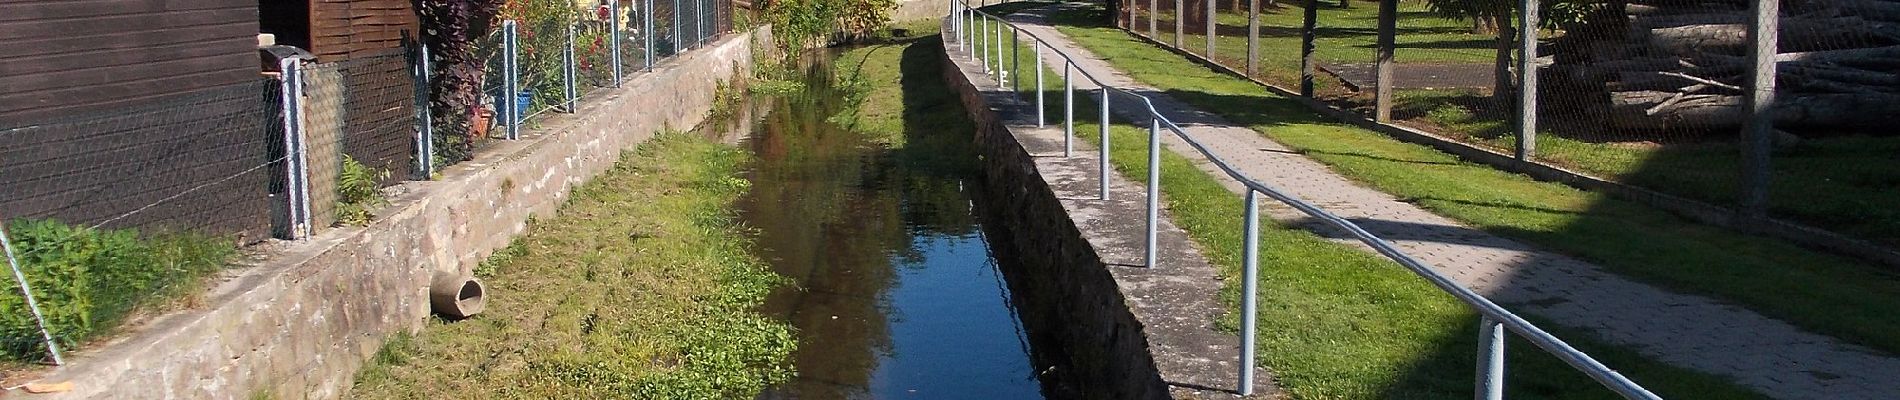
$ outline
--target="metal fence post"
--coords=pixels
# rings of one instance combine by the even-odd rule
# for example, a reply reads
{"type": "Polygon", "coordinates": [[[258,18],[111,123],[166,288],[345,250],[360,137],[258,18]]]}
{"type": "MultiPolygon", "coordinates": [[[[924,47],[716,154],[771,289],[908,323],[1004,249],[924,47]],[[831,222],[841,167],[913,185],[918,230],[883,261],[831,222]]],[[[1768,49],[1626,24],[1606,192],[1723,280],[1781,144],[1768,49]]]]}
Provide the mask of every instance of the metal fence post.
{"type": "Polygon", "coordinates": [[[308,167],[306,136],[302,121],[303,78],[300,59],[288,58],[280,61],[281,92],[284,116],[286,183],[285,192],[289,225],[286,230],[287,239],[298,239],[308,236],[314,228],[309,198],[308,167]]]}
{"type": "Polygon", "coordinates": [[[1159,0],[1149,0],[1148,20],[1149,36],[1152,39],[1157,41],[1159,40],[1158,31],[1158,10],[1159,0]]]}
{"type": "Polygon", "coordinates": [[[1242,321],[1241,334],[1240,364],[1238,391],[1243,396],[1253,395],[1254,389],[1253,385],[1255,366],[1258,264],[1259,243],[1259,192],[1249,188],[1245,197],[1243,228],[1243,264],[1241,317],[1242,321]]]}
{"type": "Polygon", "coordinates": [[[1217,6],[1215,0],[1206,0],[1206,21],[1205,25],[1206,37],[1206,57],[1209,61],[1213,61],[1215,56],[1217,31],[1216,10],[1217,6]]]}
{"type": "Polygon", "coordinates": [[[519,88],[518,29],[517,21],[507,19],[504,23],[504,40],[505,54],[504,71],[505,77],[503,107],[507,110],[504,122],[506,122],[505,136],[507,140],[517,140],[522,111],[518,99],[521,93],[519,88]]]}
{"type": "Polygon", "coordinates": [[[1749,114],[1744,123],[1743,165],[1740,210],[1745,221],[1753,222],[1766,218],[1770,200],[1769,192],[1774,131],[1775,78],[1777,73],[1777,65],[1774,59],[1778,51],[1778,32],[1779,2],[1771,0],[1757,0],[1749,2],[1753,18],[1748,28],[1748,35],[1752,44],[1747,52],[1751,62],[1746,102],[1749,114]]]}
{"type": "Polygon", "coordinates": [[[54,338],[50,333],[43,313],[37,303],[36,298],[16,256],[9,237],[4,225],[4,221],[0,219],[0,247],[4,248],[5,256],[24,299],[32,313],[54,365],[64,365],[63,357],[54,338]]]}
{"type": "MultiPolygon", "coordinates": [[[[578,91],[576,85],[577,66],[574,45],[575,34],[573,24],[566,24],[566,45],[563,51],[563,62],[564,108],[567,113],[575,113],[578,102],[578,91]]],[[[620,64],[617,59],[619,51],[615,48],[615,68],[618,69],[620,64]]]]}
{"type": "Polygon", "coordinates": [[[430,109],[431,77],[432,71],[429,59],[430,55],[427,46],[418,42],[417,71],[416,85],[418,127],[417,148],[417,172],[420,180],[428,180],[432,178],[434,170],[433,159],[433,117],[430,109]]]}
{"type": "Polygon", "coordinates": [[[647,0],[643,3],[644,7],[638,11],[642,14],[643,24],[642,30],[644,39],[644,66],[646,70],[650,72],[653,68],[655,63],[655,47],[654,10],[655,0],[647,0]]]}
{"type": "Polygon", "coordinates": [[[1521,0],[1519,39],[1519,76],[1517,114],[1517,142],[1515,148],[1515,158],[1521,161],[1529,161],[1535,152],[1537,120],[1537,72],[1539,68],[1537,61],[1537,41],[1539,0],[1521,0]]]}
{"type": "Polygon", "coordinates": [[[1307,0],[1304,5],[1302,32],[1300,96],[1311,98],[1314,96],[1315,74],[1316,67],[1314,58],[1318,0],[1307,0]]]}
{"type": "Polygon", "coordinates": [[[1148,179],[1146,211],[1146,234],[1145,265],[1150,268],[1157,268],[1158,238],[1158,208],[1160,192],[1160,158],[1161,118],[1157,115],[1151,121],[1148,145],[1148,179]]]}
{"type": "Polygon", "coordinates": [[[1110,92],[1109,87],[1098,82],[1101,94],[1100,109],[1100,155],[1099,166],[1100,200],[1108,200],[1110,196],[1109,192],[1110,148],[1110,92]]]}
{"type": "Polygon", "coordinates": [[[1064,59],[1065,68],[1063,73],[1064,89],[1064,158],[1072,157],[1073,151],[1073,141],[1075,133],[1075,126],[1074,105],[1075,101],[1074,92],[1074,83],[1071,76],[1074,65],[1072,61],[1064,59]]]}
{"type": "Polygon", "coordinates": [[[1173,42],[1173,47],[1179,50],[1183,48],[1185,21],[1185,0],[1175,0],[1175,7],[1174,12],[1175,22],[1173,42]]]}
{"type": "Polygon", "coordinates": [[[1480,400],[1503,400],[1505,332],[1502,324],[1487,317],[1483,317],[1480,321],[1479,328],[1479,349],[1477,371],[1477,390],[1474,394],[1474,398],[1480,400]]]}
{"type": "Polygon", "coordinates": [[[681,51],[681,46],[682,20],[680,17],[680,11],[682,7],[682,0],[674,0],[674,6],[671,10],[672,22],[672,29],[671,42],[672,51],[670,55],[678,55],[681,51]]]}
{"type": "Polygon", "coordinates": [[[1249,0],[1248,17],[1248,31],[1246,57],[1246,73],[1250,76],[1255,76],[1258,72],[1258,41],[1260,24],[1259,17],[1259,0],[1249,0]]]}
{"type": "MultiPolygon", "coordinates": [[[[610,57],[612,63],[613,87],[619,87],[623,79],[622,54],[620,19],[619,0],[609,1],[610,6],[609,27],[610,37],[609,41],[610,57]]],[[[569,40],[571,49],[572,35],[571,31],[569,40]]]]}
{"type": "MultiPolygon", "coordinates": [[[[1010,73],[1020,73],[1020,30],[1012,25],[1005,25],[1010,27],[1010,45],[1011,58],[1010,73]]],[[[1010,88],[1014,91],[1020,91],[1020,76],[1010,80],[1010,88]]]]}
{"type": "Polygon", "coordinates": [[[1032,43],[1032,49],[1034,53],[1035,87],[1036,95],[1035,100],[1036,106],[1037,124],[1038,128],[1046,126],[1045,109],[1045,102],[1044,65],[1042,55],[1041,48],[1032,43]]]}
{"type": "Polygon", "coordinates": [[[1397,7],[1398,0],[1379,0],[1377,28],[1377,60],[1375,76],[1375,120],[1381,122],[1390,122],[1393,90],[1392,80],[1395,46],[1397,7]]]}

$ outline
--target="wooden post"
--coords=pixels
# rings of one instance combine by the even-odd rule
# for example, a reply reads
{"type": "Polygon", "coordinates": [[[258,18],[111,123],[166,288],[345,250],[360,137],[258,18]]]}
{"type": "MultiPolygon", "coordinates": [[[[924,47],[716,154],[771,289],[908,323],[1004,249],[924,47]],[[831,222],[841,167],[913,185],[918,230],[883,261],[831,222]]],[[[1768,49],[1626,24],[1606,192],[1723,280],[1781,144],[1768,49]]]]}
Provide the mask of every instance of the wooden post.
{"type": "Polygon", "coordinates": [[[1748,55],[1751,61],[1749,88],[1746,101],[1749,113],[1743,129],[1743,151],[1744,165],[1740,211],[1744,219],[1754,222],[1766,218],[1769,199],[1771,149],[1774,135],[1773,107],[1777,66],[1774,58],[1777,53],[1779,0],[1753,0],[1750,9],[1753,19],[1748,28],[1748,35],[1753,45],[1749,48],[1748,55]]]}
{"type": "Polygon", "coordinates": [[[1217,32],[1216,11],[1217,7],[1216,0],[1206,0],[1206,6],[1206,51],[1205,55],[1209,61],[1213,61],[1215,56],[1216,38],[1217,32]]]}
{"type": "Polygon", "coordinates": [[[1517,144],[1515,148],[1515,158],[1521,161],[1529,161],[1535,152],[1537,120],[1537,80],[1538,76],[1537,53],[1537,43],[1539,0],[1521,0],[1521,8],[1519,28],[1518,72],[1519,76],[1517,95],[1517,144]]]}
{"type": "Polygon", "coordinates": [[[1380,0],[1378,19],[1377,57],[1375,91],[1375,120],[1379,122],[1390,122],[1391,115],[1393,88],[1392,78],[1395,47],[1396,17],[1398,0],[1380,0]]]}
{"type": "Polygon", "coordinates": [[[1303,97],[1314,98],[1316,67],[1314,57],[1318,0],[1305,0],[1302,32],[1301,71],[1300,93],[1303,97]]]}
{"type": "Polygon", "coordinates": [[[1249,76],[1256,76],[1258,73],[1258,59],[1259,15],[1259,4],[1261,0],[1248,0],[1248,17],[1249,15],[1246,61],[1246,71],[1249,76]]]}

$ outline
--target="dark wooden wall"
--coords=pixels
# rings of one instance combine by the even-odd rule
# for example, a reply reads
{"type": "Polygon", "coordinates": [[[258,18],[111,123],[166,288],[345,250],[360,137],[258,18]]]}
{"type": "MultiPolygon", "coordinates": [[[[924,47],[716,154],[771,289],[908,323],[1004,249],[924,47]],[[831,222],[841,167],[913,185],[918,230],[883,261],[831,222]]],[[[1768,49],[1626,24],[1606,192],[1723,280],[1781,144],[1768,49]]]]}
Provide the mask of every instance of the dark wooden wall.
{"type": "Polygon", "coordinates": [[[312,51],[317,57],[319,62],[332,62],[345,61],[354,57],[383,54],[385,50],[402,47],[402,32],[406,30],[413,37],[418,34],[419,22],[410,0],[310,0],[312,51]]]}
{"type": "Polygon", "coordinates": [[[0,126],[11,126],[32,118],[132,105],[170,94],[216,87],[256,80],[260,61],[255,49],[255,36],[258,31],[257,0],[9,0],[0,3],[0,126]]]}
{"type": "Polygon", "coordinates": [[[0,0],[0,218],[47,218],[86,224],[110,222],[107,226],[191,230],[257,240],[268,236],[271,225],[269,134],[279,132],[269,108],[275,87],[259,76],[260,60],[255,48],[258,21],[256,0],[0,0]]]}

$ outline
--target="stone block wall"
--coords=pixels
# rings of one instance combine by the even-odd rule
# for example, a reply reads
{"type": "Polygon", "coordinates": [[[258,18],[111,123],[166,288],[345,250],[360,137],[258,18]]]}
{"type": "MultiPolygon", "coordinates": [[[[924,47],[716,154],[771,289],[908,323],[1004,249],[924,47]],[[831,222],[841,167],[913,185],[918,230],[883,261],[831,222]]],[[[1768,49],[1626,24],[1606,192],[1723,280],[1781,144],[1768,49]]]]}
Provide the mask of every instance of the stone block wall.
{"type": "Polygon", "coordinates": [[[771,46],[769,29],[730,35],[712,45],[671,59],[616,89],[603,89],[584,98],[577,114],[553,114],[518,141],[500,141],[479,152],[474,159],[444,170],[440,181],[406,182],[370,226],[332,229],[304,241],[263,244],[250,267],[232,271],[205,296],[202,306],[153,318],[112,342],[94,345],[42,379],[49,382],[72,381],[76,390],[60,394],[34,396],[10,391],[0,397],[31,399],[247,398],[264,393],[276,399],[325,399],[342,397],[351,385],[354,373],[390,333],[420,330],[431,316],[426,296],[431,279],[438,271],[464,273],[525,230],[530,217],[553,213],[566,199],[568,190],[612,166],[622,153],[663,129],[689,129],[703,121],[714,100],[714,87],[750,66],[753,46],[771,46]]]}

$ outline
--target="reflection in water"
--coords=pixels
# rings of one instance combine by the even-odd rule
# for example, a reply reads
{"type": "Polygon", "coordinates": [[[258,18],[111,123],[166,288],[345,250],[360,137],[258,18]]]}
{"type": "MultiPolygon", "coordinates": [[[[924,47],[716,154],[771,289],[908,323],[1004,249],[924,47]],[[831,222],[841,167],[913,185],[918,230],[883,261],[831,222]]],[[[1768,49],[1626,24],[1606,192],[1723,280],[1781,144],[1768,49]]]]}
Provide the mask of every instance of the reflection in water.
{"type": "Polygon", "coordinates": [[[773,293],[764,311],[789,321],[798,329],[799,349],[794,356],[799,378],[760,396],[769,399],[906,398],[962,398],[1007,399],[1041,397],[1016,315],[963,186],[976,172],[968,127],[907,127],[903,138],[876,138],[827,123],[845,97],[829,86],[830,68],[819,64],[808,75],[806,91],[779,100],[746,142],[758,159],[749,176],[753,189],[738,205],[745,223],[757,229],[761,255],[794,283],[773,293]]]}

